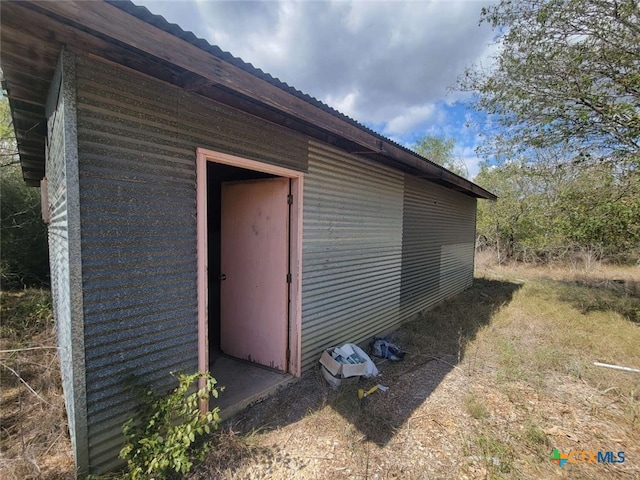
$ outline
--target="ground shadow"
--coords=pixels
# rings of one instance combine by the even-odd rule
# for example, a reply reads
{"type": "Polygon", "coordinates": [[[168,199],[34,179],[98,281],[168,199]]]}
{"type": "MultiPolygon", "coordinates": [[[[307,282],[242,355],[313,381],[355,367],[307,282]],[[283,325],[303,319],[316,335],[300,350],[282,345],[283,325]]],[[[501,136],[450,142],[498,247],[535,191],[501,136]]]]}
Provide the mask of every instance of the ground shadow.
{"type": "Polygon", "coordinates": [[[396,431],[410,418],[412,414],[431,394],[451,370],[464,358],[466,346],[482,327],[490,323],[493,315],[500,308],[509,303],[520,285],[510,282],[477,278],[472,287],[428,312],[421,314],[418,319],[405,324],[390,337],[409,353],[403,362],[382,362],[379,366],[380,376],[373,379],[362,379],[346,382],[336,391],[331,390],[317,369],[307,373],[300,381],[282,390],[266,400],[249,408],[231,420],[234,430],[245,433],[258,430],[278,428],[297,421],[310,413],[329,405],[359,430],[365,439],[384,447],[392,438],[396,431]],[[358,388],[368,388],[380,382],[390,389],[383,394],[374,394],[362,401],[358,397],[358,388]]]}

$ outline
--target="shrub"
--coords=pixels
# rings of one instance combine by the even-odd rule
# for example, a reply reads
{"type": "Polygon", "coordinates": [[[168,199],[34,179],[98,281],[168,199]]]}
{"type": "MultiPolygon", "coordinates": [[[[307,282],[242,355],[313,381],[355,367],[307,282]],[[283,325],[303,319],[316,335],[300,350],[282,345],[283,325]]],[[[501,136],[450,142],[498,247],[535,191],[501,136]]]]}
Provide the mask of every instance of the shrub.
{"type": "Polygon", "coordinates": [[[220,420],[218,407],[204,414],[199,409],[200,402],[208,399],[210,395],[217,399],[216,380],[208,373],[178,374],[178,385],[168,396],[160,396],[150,388],[145,389],[142,393],[137,411],[137,417],[128,419],[123,426],[123,432],[127,440],[119,455],[127,462],[129,470],[128,477],[132,479],[149,478],[169,478],[178,474],[184,474],[191,470],[195,458],[202,458],[208,447],[207,443],[196,444],[199,438],[217,428],[220,420]],[[191,387],[200,379],[205,379],[205,386],[194,392],[191,387]]]}

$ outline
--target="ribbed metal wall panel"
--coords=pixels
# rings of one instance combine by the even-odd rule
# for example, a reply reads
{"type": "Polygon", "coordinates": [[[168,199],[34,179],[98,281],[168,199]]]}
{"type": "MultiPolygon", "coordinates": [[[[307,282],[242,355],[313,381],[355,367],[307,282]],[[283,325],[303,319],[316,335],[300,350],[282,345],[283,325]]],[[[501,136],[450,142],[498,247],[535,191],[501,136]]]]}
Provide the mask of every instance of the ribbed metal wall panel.
{"type": "Polygon", "coordinates": [[[83,316],[80,234],[80,220],[77,157],[75,61],[73,55],[63,50],[60,55],[55,74],[47,97],[47,140],[45,172],[48,178],[48,191],[47,206],[50,220],[48,231],[52,295],[58,350],[68,423],[76,465],[81,475],[87,472],[88,454],[86,419],[83,316]]]}
{"type": "Polygon", "coordinates": [[[413,315],[471,286],[473,275],[476,200],[460,193],[452,191],[428,181],[405,174],[402,261],[401,313],[403,319],[408,319],[413,315]]]}
{"type": "Polygon", "coordinates": [[[400,172],[312,140],[309,147],[309,171],[305,177],[304,198],[302,325],[302,370],[315,365],[323,349],[339,343],[364,341],[372,335],[397,325],[400,320],[399,307],[402,243],[403,193],[403,176],[400,172]]]}
{"type": "MultiPolygon", "coordinates": [[[[118,155],[122,155],[122,150],[145,151],[144,155],[138,160],[145,160],[130,172],[135,180],[143,182],[150,178],[148,170],[149,164],[170,179],[176,162],[191,166],[194,162],[195,149],[201,147],[302,171],[307,171],[307,139],[295,132],[170,85],[124,69],[100,62],[81,59],[80,63],[87,66],[82,94],[85,115],[80,126],[85,133],[86,139],[102,146],[101,154],[109,156],[116,142],[120,148],[118,155]]],[[[113,166],[130,168],[132,158],[125,155],[121,161],[113,166]]]]}
{"type": "Polygon", "coordinates": [[[48,240],[52,301],[56,326],[57,343],[62,375],[63,388],[69,421],[69,428],[73,435],[75,431],[75,425],[73,383],[71,336],[71,319],[69,271],[69,249],[67,203],[67,185],[64,150],[64,109],[62,102],[58,102],[54,111],[48,119],[48,138],[46,156],[46,174],[48,182],[48,203],[50,215],[50,222],[48,226],[48,240]]]}
{"type": "Polygon", "coordinates": [[[96,61],[79,58],[77,62],[78,123],[87,394],[87,404],[90,466],[93,473],[105,472],[118,464],[118,453],[122,443],[121,425],[132,413],[133,402],[122,382],[131,373],[162,391],[169,387],[172,371],[197,371],[197,293],[195,148],[203,147],[300,170],[307,169],[307,143],[303,138],[274,125],[149,78],[96,61]]]}

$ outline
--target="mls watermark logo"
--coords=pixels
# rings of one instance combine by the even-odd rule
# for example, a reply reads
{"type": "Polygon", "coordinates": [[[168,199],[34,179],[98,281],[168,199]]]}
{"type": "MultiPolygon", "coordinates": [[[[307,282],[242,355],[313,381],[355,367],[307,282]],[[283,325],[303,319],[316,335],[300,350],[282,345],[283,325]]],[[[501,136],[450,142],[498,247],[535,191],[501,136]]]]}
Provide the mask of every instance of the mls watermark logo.
{"type": "Polygon", "coordinates": [[[568,455],[560,453],[558,449],[554,448],[552,456],[550,458],[551,461],[558,464],[562,468],[567,461],[568,461],[567,456],[568,455]]]}
{"type": "Polygon", "coordinates": [[[625,451],[620,451],[616,452],[610,451],[577,451],[573,450],[566,454],[562,453],[555,447],[552,454],[549,458],[551,462],[556,463],[559,467],[563,467],[567,463],[575,464],[582,463],[592,464],[613,463],[611,464],[622,463],[625,461],[625,451]]]}

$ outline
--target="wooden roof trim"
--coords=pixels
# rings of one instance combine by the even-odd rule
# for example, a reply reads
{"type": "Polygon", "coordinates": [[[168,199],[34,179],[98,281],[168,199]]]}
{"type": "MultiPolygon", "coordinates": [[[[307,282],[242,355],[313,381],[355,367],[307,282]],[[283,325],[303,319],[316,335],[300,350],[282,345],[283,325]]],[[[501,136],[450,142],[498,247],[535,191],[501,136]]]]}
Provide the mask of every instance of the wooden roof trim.
{"type": "Polygon", "coordinates": [[[362,146],[370,151],[387,155],[414,169],[423,172],[423,176],[461,187],[466,191],[482,198],[496,198],[493,194],[470,182],[391,143],[387,142],[284,90],[236,66],[231,64],[188,42],[154,26],[108,3],[79,1],[60,2],[38,1],[33,3],[41,10],[110,38],[197,74],[211,81],[283,112],[302,121],[310,123],[362,146]]]}
{"type": "MultiPolygon", "coordinates": [[[[107,3],[79,1],[51,2],[34,2],[40,8],[114,39],[197,74],[213,82],[224,86],[294,116],[313,123],[329,130],[335,130],[336,117],[233,65],[218,58],[188,42],[143,21],[107,3]]],[[[366,133],[354,126],[346,125],[341,134],[365,143],[371,143],[366,133]]]]}

